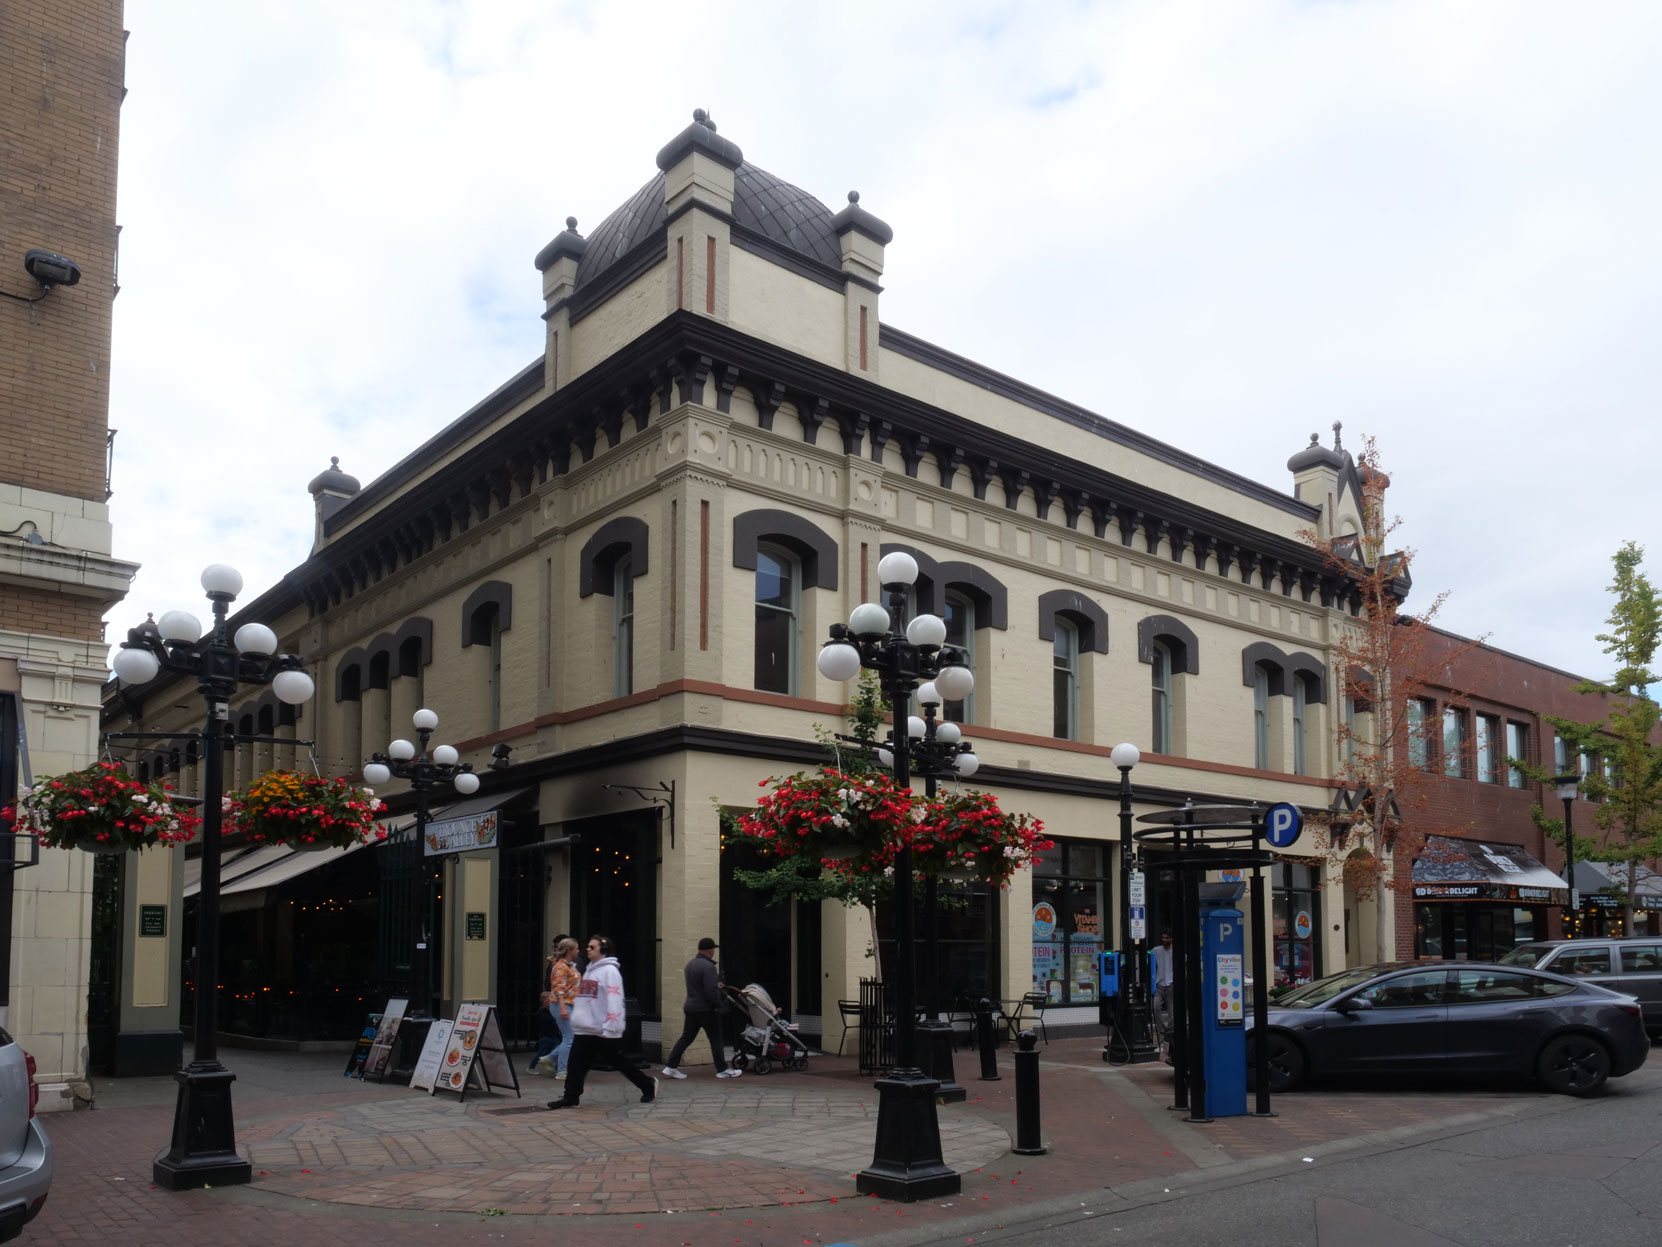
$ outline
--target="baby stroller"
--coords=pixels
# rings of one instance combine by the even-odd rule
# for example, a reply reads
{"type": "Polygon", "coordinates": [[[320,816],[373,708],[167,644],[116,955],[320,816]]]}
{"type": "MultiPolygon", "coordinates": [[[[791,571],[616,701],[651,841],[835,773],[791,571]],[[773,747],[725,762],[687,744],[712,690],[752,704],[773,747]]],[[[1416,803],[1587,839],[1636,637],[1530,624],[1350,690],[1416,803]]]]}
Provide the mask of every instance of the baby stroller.
{"type": "Polygon", "coordinates": [[[810,1050],[797,1033],[797,1024],[785,1021],[766,990],[758,984],[752,983],[740,989],[728,987],[724,989],[748,1017],[749,1023],[742,1032],[732,1064],[737,1070],[749,1069],[759,1075],[768,1074],[776,1063],[783,1069],[806,1070],[810,1050]]]}

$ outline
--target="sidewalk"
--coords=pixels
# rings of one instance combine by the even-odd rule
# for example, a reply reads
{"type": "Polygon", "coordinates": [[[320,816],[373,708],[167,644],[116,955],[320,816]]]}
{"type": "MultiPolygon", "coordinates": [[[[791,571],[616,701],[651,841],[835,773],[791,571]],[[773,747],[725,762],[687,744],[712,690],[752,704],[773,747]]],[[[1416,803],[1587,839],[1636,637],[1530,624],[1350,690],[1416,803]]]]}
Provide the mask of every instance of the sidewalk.
{"type": "Polygon", "coordinates": [[[345,1057],[223,1052],[239,1079],[235,1089],[239,1148],[255,1167],[252,1185],[173,1194],[150,1186],[150,1163],[171,1135],[174,1085],[169,1078],[101,1084],[93,1110],[47,1118],[58,1160],[51,1198],[23,1241],[80,1244],[201,1242],[275,1247],[391,1227],[407,1242],[546,1243],[549,1229],[581,1230],[585,1244],[867,1243],[909,1227],[916,1242],[956,1233],[960,1242],[1006,1215],[1030,1215],[1035,1204],[1102,1199],[1105,1192],[1216,1178],[1343,1148],[1529,1112],[1543,1097],[1523,1088],[1460,1093],[1325,1091],[1281,1098],[1274,1119],[1240,1118],[1194,1126],[1169,1109],[1172,1075],[1161,1065],[1114,1068],[1102,1063],[1099,1039],[1069,1039],[1042,1046],[1045,1157],[1013,1156],[1014,1084],[1009,1050],[1000,1050],[1000,1082],[980,1082],[973,1053],[959,1053],[958,1074],[970,1101],[939,1110],[944,1157],[963,1177],[962,1195],[921,1205],[895,1205],[857,1195],[852,1175],[871,1160],[878,1096],[850,1058],[814,1058],[810,1071],[716,1081],[707,1065],[682,1082],[663,1082],[657,1103],[642,1106],[633,1088],[609,1072],[593,1076],[581,1109],[554,1114],[542,1107],[562,1085],[520,1067],[524,1096],[437,1096],[339,1077],[345,1057]]]}

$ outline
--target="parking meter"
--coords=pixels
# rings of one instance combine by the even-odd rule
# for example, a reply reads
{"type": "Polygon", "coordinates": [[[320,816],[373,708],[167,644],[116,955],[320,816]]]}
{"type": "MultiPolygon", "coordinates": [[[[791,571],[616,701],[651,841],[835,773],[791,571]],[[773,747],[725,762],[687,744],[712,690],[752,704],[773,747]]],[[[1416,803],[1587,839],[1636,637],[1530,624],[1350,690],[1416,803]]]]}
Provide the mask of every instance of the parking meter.
{"type": "Polygon", "coordinates": [[[1120,977],[1122,966],[1122,954],[1116,950],[1108,950],[1098,954],[1099,986],[1099,1024],[1105,1027],[1111,1027],[1114,1021],[1115,1001],[1120,989],[1120,977]]]}
{"type": "Polygon", "coordinates": [[[1202,1011],[1200,1035],[1204,1059],[1206,1099],[1204,1110],[1207,1117],[1245,1116],[1247,1110],[1244,1014],[1244,917],[1239,909],[1224,907],[1206,911],[1202,924],[1202,1011]]]}

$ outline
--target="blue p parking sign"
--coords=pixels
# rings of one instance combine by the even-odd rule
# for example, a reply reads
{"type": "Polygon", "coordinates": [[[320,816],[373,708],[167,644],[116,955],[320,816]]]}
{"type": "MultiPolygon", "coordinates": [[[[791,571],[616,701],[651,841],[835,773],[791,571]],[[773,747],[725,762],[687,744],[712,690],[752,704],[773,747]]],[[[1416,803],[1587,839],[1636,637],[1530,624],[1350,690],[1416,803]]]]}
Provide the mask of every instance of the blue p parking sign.
{"type": "Polygon", "coordinates": [[[1300,837],[1302,829],[1302,815],[1298,808],[1291,803],[1283,802],[1269,806],[1265,816],[1265,839],[1275,848],[1288,848],[1300,837]]]}

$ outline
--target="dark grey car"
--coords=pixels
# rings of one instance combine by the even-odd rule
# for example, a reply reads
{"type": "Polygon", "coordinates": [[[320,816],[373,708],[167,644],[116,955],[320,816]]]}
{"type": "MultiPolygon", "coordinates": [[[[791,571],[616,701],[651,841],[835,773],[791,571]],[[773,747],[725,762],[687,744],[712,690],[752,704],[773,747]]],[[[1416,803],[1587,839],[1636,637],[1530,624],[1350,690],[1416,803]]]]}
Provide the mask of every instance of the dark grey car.
{"type": "MultiPolygon", "coordinates": [[[[1650,1048],[1638,1003],[1629,996],[1559,975],[1486,963],[1395,963],[1354,969],[1303,984],[1270,1004],[1265,1050],[1272,1092],[1292,1089],[1309,1076],[1402,1075],[1457,1075],[1534,1077],[1555,1093],[1585,1095],[1644,1064],[1650,1048]]],[[[1249,1014],[1249,1061],[1253,1047],[1249,1014]]]]}
{"type": "Polygon", "coordinates": [[[1639,999],[1646,1027],[1653,1037],[1662,1037],[1662,937],[1647,937],[1562,939],[1521,944],[1499,960],[1500,964],[1529,967],[1584,980],[1639,999]]]}
{"type": "Polygon", "coordinates": [[[19,1236],[25,1224],[36,1216],[46,1200],[53,1173],[53,1159],[50,1143],[35,1114],[37,1091],[33,1084],[34,1062],[8,1034],[0,1029],[0,1243],[19,1236]]]}

